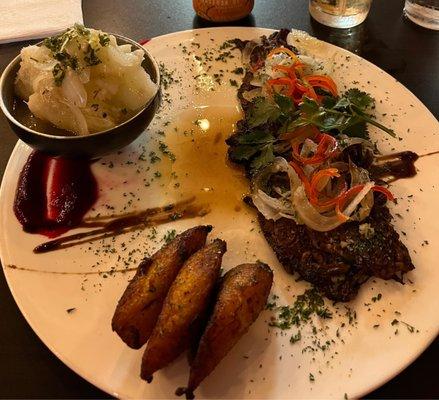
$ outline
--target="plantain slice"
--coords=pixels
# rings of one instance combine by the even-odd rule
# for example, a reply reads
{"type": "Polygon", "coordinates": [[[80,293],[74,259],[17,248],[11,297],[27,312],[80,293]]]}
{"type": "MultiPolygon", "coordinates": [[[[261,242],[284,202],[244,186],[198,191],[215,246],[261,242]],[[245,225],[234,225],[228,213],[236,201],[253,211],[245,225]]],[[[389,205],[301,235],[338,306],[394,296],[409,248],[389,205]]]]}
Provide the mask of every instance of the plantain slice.
{"type": "Polygon", "coordinates": [[[150,382],[154,372],[164,367],[189,347],[194,328],[208,306],[211,297],[219,277],[222,257],[226,250],[226,242],[217,239],[194,254],[183,266],[172,285],[164,302],[162,310],[149,340],[142,360],[141,373],[141,378],[150,382]]]}
{"type": "Polygon", "coordinates": [[[157,252],[150,258],[143,260],[140,264],[134,277],[129,284],[118,303],[112,321],[112,328],[129,347],[138,349],[148,340],[155,325],[163,305],[164,300],[172,283],[186,260],[193,254],[205,245],[207,235],[212,230],[212,226],[197,226],[178,235],[172,241],[157,252]]]}
{"type": "Polygon", "coordinates": [[[246,332],[264,308],[273,282],[273,273],[268,265],[259,262],[255,264],[242,264],[230,270],[224,275],[210,319],[202,336],[194,359],[191,366],[189,379],[187,388],[178,388],[176,394],[181,396],[184,392],[187,398],[194,398],[193,392],[198,386],[214,369],[218,364],[246,332]]]}

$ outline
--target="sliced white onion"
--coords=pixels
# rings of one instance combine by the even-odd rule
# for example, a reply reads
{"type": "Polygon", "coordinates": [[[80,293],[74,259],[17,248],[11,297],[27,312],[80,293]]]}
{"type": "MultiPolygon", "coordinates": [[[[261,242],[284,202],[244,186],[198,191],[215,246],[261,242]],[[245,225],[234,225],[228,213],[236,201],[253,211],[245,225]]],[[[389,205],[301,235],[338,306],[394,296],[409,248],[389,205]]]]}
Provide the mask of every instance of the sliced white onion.
{"type": "Polygon", "coordinates": [[[261,190],[260,189],[252,195],[252,199],[253,203],[258,210],[266,219],[270,219],[275,221],[283,217],[291,219],[295,219],[295,213],[291,206],[291,204],[289,200],[282,198],[275,198],[271,197],[261,190]]]}
{"type": "Polygon", "coordinates": [[[118,49],[124,53],[128,53],[131,52],[132,48],[131,44],[126,44],[122,45],[118,45],[118,49]]]}
{"type": "Polygon", "coordinates": [[[87,93],[77,73],[68,69],[62,82],[61,89],[62,94],[67,102],[71,103],[73,106],[83,108],[87,103],[87,93]]]}
{"type": "Polygon", "coordinates": [[[281,198],[275,198],[270,196],[262,190],[262,179],[268,175],[266,174],[274,174],[279,172],[283,172],[287,173],[290,181],[290,191],[295,191],[301,184],[300,179],[294,170],[283,157],[276,157],[273,163],[267,167],[256,176],[253,182],[253,187],[252,200],[257,209],[263,214],[266,219],[271,219],[276,220],[284,217],[296,220],[296,214],[292,206],[291,201],[287,196],[287,193],[284,193],[281,198]]]}
{"type": "Polygon", "coordinates": [[[261,74],[254,74],[253,78],[250,82],[251,85],[254,86],[261,88],[265,83],[267,79],[268,78],[263,78],[261,74]]]}
{"type": "MultiPolygon", "coordinates": [[[[255,177],[252,196],[253,203],[258,210],[267,219],[277,220],[283,217],[291,219],[298,223],[302,223],[314,230],[321,232],[326,232],[336,228],[344,222],[335,214],[329,215],[324,214],[325,210],[316,208],[310,203],[301,180],[295,171],[283,157],[277,157],[273,163],[268,166],[255,177]],[[287,173],[290,180],[290,190],[282,193],[279,188],[274,188],[275,192],[281,196],[277,198],[269,196],[263,189],[263,181],[273,174],[283,172],[287,173]]],[[[369,213],[371,208],[370,204],[362,204],[365,200],[367,196],[372,195],[371,190],[375,183],[371,181],[365,183],[363,188],[346,207],[342,214],[350,218],[360,204],[362,205],[355,215],[352,219],[358,220],[359,218],[364,219],[369,213]]]]}
{"type": "Polygon", "coordinates": [[[77,72],[79,78],[82,83],[88,83],[90,79],[90,67],[85,67],[78,71],[77,72]]]}
{"type": "Polygon", "coordinates": [[[251,89],[253,90],[243,92],[243,98],[251,102],[253,100],[257,97],[260,97],[262,94],[262,88],[258,87],[259,88],[251,89]]]}
{"type": "Polygon", "coordinates": [[[59,100],[59,102],[68,106],[72,114],[73,119],[75,122],[77,129],[74,131],[80,135],[85,135],[89,133],[89,131],[86,120],[84,116],[78,107],[74,106],[68,102],[64,100],[59,100]]]}
{"type": "Polygon", "coordinates": [[[317,211],[311,204],[306,194],[303,186],[300,186],[294,193],[292,197],[293,205],[300,219],[300,221],[312,229],[321,232],[326,232],[336,228],[343,223],[336,215],[330,216],[326,216],[317,211]]]}
{"type": "MultiPolygon", "coordinates": [[[[351,187],[353,187],[360,184],[364,184],[370,181],[369,173],[366,169],[358,167],[353,162],[349,162],[349,169],[351,176],[351,187]]],[[[363,221],[370,213],[374,204],[374,200],[373,193],[369,192],[360,203],[360,207],[356,213],[350,218],[353,220],[363,221]]]]}
{"type": "Polygon", "coordinates": [[[248,41],[242,52],[242,62],[244,66],[250,66],[251,55],[255,47],[259,46],[257,45],[259,44],[254,41],[248,41]]]}
{"type": "Polygon", "coordinates": [[[360,144],[365,147],[368,148],[373,149],[373,144],[369,141],[365,139],[357,137],[350,137],[344,134],[339,134],[337,137],[337,141],[340,148],[342,150],[353,145],[360,144]]]}
{"type": "Polygon", "coordinates": [[[301,157],[308,157],[312,155],[316,152],[317,148],[317,144],[313,141],[311,139],[307,138],[303,143],[300,154],[301,157]]]}
{"type": "Polygon", "coordinates": [[[348,206],[347,206],[343,212],[343,214],[347,216],[348,218],[352,214],[360,203],[369,192],[371,189],[375,184],[373,181],[369,181],[371,182],[366,183],[363,188],[355,197],[348,206]]]}

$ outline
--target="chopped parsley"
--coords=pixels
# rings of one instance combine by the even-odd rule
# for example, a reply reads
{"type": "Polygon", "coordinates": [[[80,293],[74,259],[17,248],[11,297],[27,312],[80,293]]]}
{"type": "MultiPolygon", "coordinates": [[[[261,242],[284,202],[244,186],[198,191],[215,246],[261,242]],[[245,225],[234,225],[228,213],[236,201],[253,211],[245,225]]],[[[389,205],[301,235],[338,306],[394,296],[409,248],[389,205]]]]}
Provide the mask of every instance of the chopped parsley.
{"type": "MultiPolygon", "coordinates": [[[[417,332],[415,333],[417,333],[420,331],[413,326],[405,322],[400,320],[394,319],[391,323],[392,326],[398,325],[400,323],[406,326],[407,330],[411,333],[417,332]]],[[[396,330],[395,335],[397,332],[396,330]]]]}
{"type": "Polygon", "coordinates": [[[109,45],[110,39],[108,35],[106,34],[99,34],[99,42],[102,47],[109,45]]]}
{"type": "Polygon", "coordinates": [[[100,48],[110,45],[110,36],[103,33],[98,34],[98,45],[92,36],[90,30],[79,24],[75,24],[74,26],[57,35],[44,39],[43,45],[51,51],[53,58],[59,62],[53,68],[52,72],[56,86],[60,86],[62,83],[68,68],[77,71],[80,67],[80,61],[77,56],[71,55],[68,50],[68,45],[72,42],[76,43],[79,49],[85,48],[85,52],[82,59],[86,66],[92,66],[102,63],[97,54],[100,48]]]}
{"type": "Polygon", "coordinates": [[[242,67],[238,67],[233,70],[231,72],[237,75],[241,75],[244,74],[244,69],[242,67]]]}
{"type": "Polygon", "coordinates": [[[381,292],[380,294],[379,292],[378,295],[371,298],[371,301],[374,302],[381,300],[382,296],[381,292]]]}
{"type": "Polygon", "coordinates": [[[96,52],[97,51],[90,46],[89,46],[86,53],[84,57],[84,62],[85,60],[86,65],[91,66],[97,65],[101,63],[101,61],[97,55],[96,52]]]}
{"type": "Polygon", "coordinates": [[[52,74],[54,78],[55,85],[60,87],[65,76],[66,71],[59,62],[53,67],[52,72],[52,74]]]}
{"type": "Polygon", "coordinates": [[[332,318],[332,314],[326,306],[323,298],[319,292],[314,288],[312,289],[308,289],[302,294],[298,296],[292,306],[281,306],[276,308],[277,313],[277,317],[269,323],[270,326],[279,328],[283,330],[291,328],[293,326],[299,326],[303,323],[309,321],[312,315],[316,315],[321,318],[328,319],[332,318]]]}
{"type": "Polygon", "coordinates": [[[299,331],[294,335],[292,335],[290,339],[290,343],[293,344],[301,340],[301,331],[299,331]]]}
{"type": "Polygon", "coordinates": [[[176,235],[176,230],[174,229],[167,231],[163,238],[163,241],[167,244],[171,242],[171,241],[175,239],[176,235]]]}
{"type": "Polygon", "coordinates": [[[159,144],[159,149],[162,153],[163,154],[167,156],[173,163],[176,159],[175,155],[170,151],[168,147],[164,142],[160,141],[159,144]]]}
{"type": "Polygon", "coordinates": [[[170,70],[166,67],[164,63],[160,63],[159,66],[160,73],[161,83],[162,84],[164,89],[167,90],[171,85],[171,84],[179,82],[179,80],[175,78],[175,70],[170,70]]]}

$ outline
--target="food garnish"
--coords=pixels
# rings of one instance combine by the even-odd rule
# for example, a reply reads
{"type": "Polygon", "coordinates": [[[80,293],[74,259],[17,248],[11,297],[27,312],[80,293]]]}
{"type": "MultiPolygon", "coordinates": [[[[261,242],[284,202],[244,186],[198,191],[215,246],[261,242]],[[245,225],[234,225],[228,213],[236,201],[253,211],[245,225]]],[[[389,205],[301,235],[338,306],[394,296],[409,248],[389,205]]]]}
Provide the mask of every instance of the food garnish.
{"type": "Polygon", "coordinates": [[[130,44],[118,45],[115,37],[102,31],[86,28],[78,23],[62,33],[45,39],[41,45],[31,45],[22,49],[20,68],[17,74],[15,86],[17,95],[26,102],[31,112],[40,119],[51,123],[57,127],[80,135],[84,135],[109,129],[128,119],[144,106],[157,93],[157,85],[151,81],[150,77],[141,65],[144,59],[144,52],[139,49],[133,50],[130,44]]]}
{"type": "Polygon", "coordinates": [[[91,170],[91,161],[87,159],[77,159],[56,157],[34,150],[29,156],[19,176],[15,195],[13,211],[26,232],[43,234],[51,238],[58,236],[81,223],[85,214],[89,211],[98,197],[98,187],[97,182],[91,170]]]}

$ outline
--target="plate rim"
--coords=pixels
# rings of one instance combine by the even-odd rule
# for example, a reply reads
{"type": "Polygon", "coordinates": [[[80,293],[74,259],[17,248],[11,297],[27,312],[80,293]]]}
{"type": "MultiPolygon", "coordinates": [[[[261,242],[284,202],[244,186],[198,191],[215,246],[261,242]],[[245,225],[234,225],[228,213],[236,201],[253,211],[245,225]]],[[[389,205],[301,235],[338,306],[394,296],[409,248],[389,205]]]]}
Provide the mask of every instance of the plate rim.
{"type": "MultiPolygon", "coordinates": [[[[4,264],[5,252],[0,242],[0,261],[5,278],[15,303],[28,324],[41,342],[65,365],[73,372],[85,380],[92,385],[112,396],[119,398],[121,395],[109,387],[105,384],[100,382],[77,366],[72,366],[73,362],[63,355],[51,345],[49,340],[45,340],[44,335],[40,335],[31,318],[18,302],[16,298],[14,289],[9,280],[9,272],[4,264]]],[[[422,355],[439,335],[439,326],[435,334],[431,334],[428,338],[418,349],[412,357],[400,365],[400,368],[396,369],[377,382],[361,392],[356,393],[356,397],[361,398],[387,383],[403,371],[422,355]]],[[[171,38],[183,34],[188,34],[196,32],[241,30],[252,31],[256,33],[265,33],[269,34],[279,30],[278,28],[234,26],[225,26],[223,27],[209,27],[193,29],[188,29],[180,31],[172,32],[154,37],[143,46],[147,48],[149,43],[161,39],[171,38]]],[[[348,50],[310,35],[317,40],[324,43],[325,45],[343,52],[348,53],[367,65],[379,71],[384,75],[386,79],[391,79],[401,86],[408,93],[409,93],[431,118],[439,125],[439,122],[434,115],[422,101],[409,89],[398,80],[382,69],[368,60],[348,50]]],[[[27,145],[19,139],[12,150],[5,168],[0,187],[0,200],[5,196],[5,177],[8,170],[12,167],[13,159],[22,147],[27,145]]],[[[305,31],[289,28],[291,31],[304,32],[309,34],[305,31]]]]}

